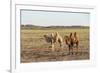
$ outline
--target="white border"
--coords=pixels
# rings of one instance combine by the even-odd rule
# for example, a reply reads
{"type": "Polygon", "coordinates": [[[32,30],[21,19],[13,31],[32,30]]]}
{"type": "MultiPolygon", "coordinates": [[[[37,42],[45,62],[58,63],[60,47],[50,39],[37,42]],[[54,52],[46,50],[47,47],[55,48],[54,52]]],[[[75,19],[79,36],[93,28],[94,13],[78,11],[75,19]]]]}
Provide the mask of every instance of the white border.
{"type": "Polygon", "coordinates": [[[15,4],[12,3],[13,8],[12,6],[11,24],[12,24],[11,28],[12,28],[11,32],[12,36],[11,34],[12,39],[11,37],[12,43],[11,49],[12,47],[11,52],[11,71],[12,73],[16,72],[35,71],[50,70],[61,69],[74,68],[85,67],[83,68],[90,66],[94,66],[96,62],[95,59],[96,61],[95,56],[96,58],[95,53],[95,45],[94,47],[95,43],[93,42],[95,42],[94,38],[95,28],[94,29],[95,25],[94,27],[95,19],[95,9],[92,7],[86,7],[86,8],[82,6],[82,7],[73,6],[69,5],[71,6],[66,5],[68,6],[65,5],[61,6],[58,4],[57,6],[55,5],[51,5],[53,4],[46,6],[45,4],[43,5],[35,5],[27,4],[29,5],[25,4],[17,4],[13,3],[15,4]],[[84,12],[88,13],[86,12],[90,13],[90,25],[91,23],[90,28],[90,50],[91,48],[90,53],[90,60],[83,60],[73,61],[53,62],[46,62],[34,63],[20,64],[20,9],[27,9],[34,10],[38,10],[42,9],[41,10],[62,11],[80,12],[84,12]]]}

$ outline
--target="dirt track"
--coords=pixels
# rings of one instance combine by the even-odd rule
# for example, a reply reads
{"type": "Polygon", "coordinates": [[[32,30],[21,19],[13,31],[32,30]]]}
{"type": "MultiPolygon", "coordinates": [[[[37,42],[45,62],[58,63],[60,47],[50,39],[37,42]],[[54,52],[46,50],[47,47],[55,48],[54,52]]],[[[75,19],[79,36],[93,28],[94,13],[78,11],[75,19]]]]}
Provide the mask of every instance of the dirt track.
{"type": "Polygon", "coordinates": [[[41,62],[56,61],[66,61],[71,60],[69,61],[74,60],[80,60],[89,59],[89,54],[88,50],[84,49],[82,51],[82,49],[78,51],[80,52],[76,53],[75,49],[73,54],[69,54],[67,49],[62,49],[64,50],[59,49],[54,51],[53,53],[51,50],[52,49],[22,49],[21,52],[22,50],[21,58],[22,56],[21,61],[22,63],[37,62],[41,62]]]}

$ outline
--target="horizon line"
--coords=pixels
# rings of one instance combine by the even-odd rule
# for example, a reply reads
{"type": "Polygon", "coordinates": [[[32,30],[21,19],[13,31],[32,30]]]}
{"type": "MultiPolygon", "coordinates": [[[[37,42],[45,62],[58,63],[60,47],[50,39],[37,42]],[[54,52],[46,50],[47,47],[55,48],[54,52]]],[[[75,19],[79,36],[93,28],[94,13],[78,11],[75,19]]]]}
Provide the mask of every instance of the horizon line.
{"type": "Polygon", "coordinates": [[[91,26],[89,25],[42,25],[30,24],[20,24],[23,25],[28,25],[39,26],[47,27],[52,26],[91,26]]]}

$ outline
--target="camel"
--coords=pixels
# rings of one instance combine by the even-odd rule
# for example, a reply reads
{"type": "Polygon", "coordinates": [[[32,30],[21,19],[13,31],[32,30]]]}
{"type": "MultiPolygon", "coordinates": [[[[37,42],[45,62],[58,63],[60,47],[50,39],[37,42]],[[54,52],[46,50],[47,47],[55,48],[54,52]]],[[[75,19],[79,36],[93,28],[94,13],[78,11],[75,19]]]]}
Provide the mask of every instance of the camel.
{"type": "Polygon", "coordinates": [[[44,37],[47,43],[51,43],[51,46],[53,52],[54,50],[54,45],[58,42],[60,45],[61,48],[63,44],[63,39],[59,34],[58,32],[54,32],[56,33],[51,33],[51,35],[46,34],[45,36],[44,34],[44,37]]]}
{"type": "Polygon", "coordinates": [[[69,55],[71,52],[71,50],[73,55],[73,53],[74,45],[76,47],[77,51],[78,54],[79,44],[79,38],[76,32],[75,31],[73,35],[71,32],[69,36],[65,36],[64,39],[66,45],[68,45],[69,49],[69,55]]]}

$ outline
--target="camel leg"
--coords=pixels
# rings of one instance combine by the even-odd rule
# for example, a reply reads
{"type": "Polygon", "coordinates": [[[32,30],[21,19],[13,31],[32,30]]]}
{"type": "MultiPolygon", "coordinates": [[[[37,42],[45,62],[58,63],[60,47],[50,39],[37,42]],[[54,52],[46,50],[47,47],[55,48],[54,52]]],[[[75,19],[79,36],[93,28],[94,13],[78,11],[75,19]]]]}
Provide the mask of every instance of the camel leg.
{"type": "Polygon", "coordinates": [[[63,48],[63,44],[61,43],[60,42],[60,47],[63,48]]]}
{"type": "Polygon", "coordinates": [[[78,55],[79,49],[79,45],[77,41],[76,45],[77,53],[78,55]]]}
{"type": "Polygon", "coordinates": [[[56,51],[54,49],[54,44],[52,44],[51,47],[52,52],[56,51]]]}
{"type": "Polygon", "coordinates": [[[59,42],[60,47],[62,47],[61,43],[59,42]]]}
{"type": "Polygon", "coordinates": [[[54,47],[53,38],[51,41],[51,47],[53,53],[54,51],[54,47]]]}
{"type": "Polygon", "coordinates": [[[69,44],[69,51],[68,55],[70,55],[71,51],[71,46],[69,44]]]}
{"type": "Polygon", "coordinates": [[[71,45],[70,50],[70,52],[73,56],[73,47],[71,45]]]}
{"type": "Polygon", "coordinates": [[[78,52],[78,46],[76,46],[76,51],[75,53],[77,56],[78,52]]]}

